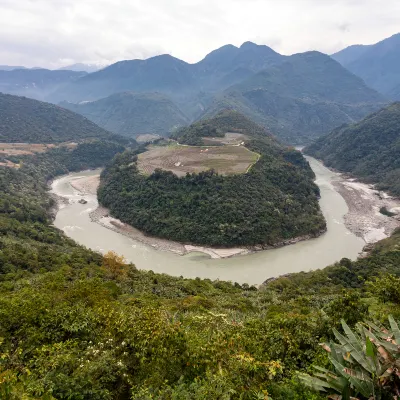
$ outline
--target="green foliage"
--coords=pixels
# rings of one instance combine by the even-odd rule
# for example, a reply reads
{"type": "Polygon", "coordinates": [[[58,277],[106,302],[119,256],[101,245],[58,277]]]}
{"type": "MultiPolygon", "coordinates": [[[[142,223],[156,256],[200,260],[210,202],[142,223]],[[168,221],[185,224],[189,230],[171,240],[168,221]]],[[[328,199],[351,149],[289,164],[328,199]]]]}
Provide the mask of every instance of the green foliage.
{"type": "MultiPolygon", "coordinates": [[[[249,149],[261,155],[259,161],[245,174],[222,176],[212,170],[195,174],[188,174],[184,177],[178,177],[171,172],[157,170],[150,176],[141,175],[136,164],[136,152],[129,152],[117,157],[112,164],[108,166],[101,176],[102,183],[98,193],[99,201],[110,210],[118,218],[149,234],[181,242],[216,246],[275,245],[283,241],[305,235],[318,236],[325,228],[325,222],[318,205],[318,189],[313,181],[314,175],[308,164],[296,150],[283,147],[267,134],[263,128],[255,129],[252,122],[249,126],[252,136],[246,145],[249,149]],[[258,136],[258,131],[264,134],[258,136]]],[[[200,136],[192,136],[199,140],[205,131],[234,129],[228,124],[240,120],[248,120],[235,114],[232,122],[231,113],[227,113],[204,125],[196,125],[191,132],[197,132],[200,136]]],[[[238,129],[243,132],[244,127],[240,125],[238,129]]]]}
{"type": "Polygon", "coordinates": [[[343,400],[358,399],[374,399],[378,400],[396,398],[399,393],[399,383],[398,370],[400,363],[400,353],[398,344],[400,340],[400,330],[394,319],[389,316],[390,329],[379,327],[372,323],[357,324],[357,333],[352,331],[346,323],[342,320],[344,335],[334,329],[334,335],[339,343],[324,344],[323,346],[329,354],[329,359],[333,367],[333,371],[319,367],[315,367],[319,372],[312,377],[305,374],[300,374],[301,380],[310,387],[323,392],[328,392],[333,390],[340,395],[343,400]]]}
{"type": "Polygon", "coordinates": [[[371,115],[362,121],[353,125],[339,127],[326,136],[322,137],[305,149],[306,153],[323,160],[327,165],[352,174],[368,182],[376,183],[379,189],[389,191],[396,195],[400,195],[400,103],[395,103],[371,115]]]}
{"type": "Polygon", "coordinates": [[[85,118],[77,114],[54,105],[23,97],[19,97],[0,93],[0,142],[10,142],[19,143],[23,142],[32,143],[53,143],[82,140],[91,139],[98,139],[118,141],[126,145],[128,141],[99,127],[85,118]]]}
{"type": "Polygon", "coordinates": [[[169,98],[159,93],[143,93],[125,92],[115,94],[103,99],[87,103],[77,104],[66,102],[59,103],[61,106],[75,112],[79,113],[103,128],[120,135],[131,137],[141,134],[150,133],[155,133],[165,136],[174,129],[184,125],[188,122],[187,118],[169,98]]]}

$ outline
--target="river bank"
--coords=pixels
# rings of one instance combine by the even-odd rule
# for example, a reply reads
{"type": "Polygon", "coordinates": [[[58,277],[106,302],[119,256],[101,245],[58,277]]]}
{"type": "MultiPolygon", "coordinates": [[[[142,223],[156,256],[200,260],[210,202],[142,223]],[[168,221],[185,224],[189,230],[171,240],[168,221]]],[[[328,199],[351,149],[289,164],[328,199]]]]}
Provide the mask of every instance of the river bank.
{"type": "MultiPolygon", "coordinates": [[[[374,189],[372,185],[362,183],[337,172],[331,183],[335,189],[345,200],[349,211],[344,216],[345,226],[358,237],[362,238],[366,245],[370,245],[391,235],[395,229],[400,226],[400,200],[374,189]],[[395,215],[391,217],[383,215],[380,211],[383,207],[395,215]]],[[[212,259],[223,259],[246,255],[257,252],[279,248],[315,238],[309,235],[284,241],[273,246],[258,246],[242,248],[216,248],[188,245],[177,242],[149,236],[137,229],[110,216],[109,209],[99,206],[89,212],[90,220],[108,229],[153,248],[158,251],[167,251],[181,256],[193,253],[200,253],[208,256],[212,259]]],[[[71,180],[70,184],[82,199],[86,196],[96,196],[98,187],[100,183],[100,172],[95,175],[78,177],[71,180]]],[[[58,205],[51,214],[55,215],[58,209],[66,206],[68,199],[59,195],[53,194],[58,205]]]]}
{"type": "Polygon", "coordinates": [[[370,245],[388,237],[400,226],[400,199],[390,196],[386,193],[377,190],[371,185],[359,182],[352,178],[339,174],[339,178],[332,182],[335,188],[345,200],[349,209],[348,213],[344,216],[344,221],[347,228],[357,236],[362,238],[365,241],[366,245],[370,245]],[[389,216],[385,215],[380,212],[381,209],[385,209],[395,215],[389,216]]]}
{"type": "Polygon", "coordinates": [[[344,257],[355,260],[363,250],[365,242],[347,229],[344,224],[344,215],[349,211],[345,201],[332,184],[338,175],[325,167],[314,158],[307,158],[316,175],[316,183],[321,191],[320,206],[327,223],[327,232],[319,237],[301,241],[288,246],[263,251],[249,252],[231,257],[227,254],[219,254],[226,258],[218,258],[195,249],[182,255],[173,251],[160,251],[150,244],[146,244],[116,230],[117,221],[108,219],[107,212],[98,210],[98,202],[95,190],[101,170],[73,173],[56,179],[52,184],[52,193],[67,199],[55,216],[54,225],[78,243],[101,253],[112,251],[124,256],[128,261],[133,263],[140,269],[190,278],[201,278],[218,279],[251,284],[260,284],[270,277],[296,272],[312,270],[325,267],[344,257]],[[97,209],[104,225],[91,221],[97,209]]]}
{"type": "MultiPolygon", "coordinates": [[[[324,234],[326,230],[319,232],[319,234],[314,236],[310,235],[306,235],[279,242],[272,246],[263,245],[255,246],[228,248],[217,248],[192,245],[150,236],[146,235],[141,231],[115,218],[111,217],[108,209],[99,205],[97,208],[89,213],[91,221],[96,223],[106,228],[140,242],[159,251],[169,251],[182,256],[192,253],[203,253],[213,259],[222,259],[246,255],[257,252],[280,248],[298,243],[302,241],[310,240],[324,234]]],[[[81,177],[70,181],[71,186],[77,191],[80,196],[91,195],[96,195],[98,187],[100,183],[100,175],[95,176],[81,177]]]]}

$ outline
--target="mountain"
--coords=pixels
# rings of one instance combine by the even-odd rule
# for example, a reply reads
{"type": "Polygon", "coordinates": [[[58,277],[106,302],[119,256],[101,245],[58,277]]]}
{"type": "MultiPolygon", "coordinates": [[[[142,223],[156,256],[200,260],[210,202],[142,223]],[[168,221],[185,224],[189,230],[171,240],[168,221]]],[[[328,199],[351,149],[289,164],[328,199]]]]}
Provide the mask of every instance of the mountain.
{"type": "Polygon", "coordinates": [[[139,93],[126,92],[112,95],[106,98],[96,101],[77,104],[65,102],[60,103],[61,106],[83,115],[103,128],[118,134],[126,136],[135,136],[145,133],[154,133],[166,136],[167,133],[180,126],[185,125],[189,122],[185,116],[179,109],[167,96],[157,93],[149,93],[145,94],[139,93]]]}
{"type": "Polygon", "coordinates": [[[370,45],[362,45],[358,44],[360,45],[352,45],[330,56],[334,59],[344,66],[345,66],[355,61],[372,46],[370,45]]]}
{"type": "Polygon", "coordinates": [[[55,105],[27,98],[0,93],[0,142],[12,142],[16,143],[20,142],[37,143],[52,143],[90,139],[116,140],[121,142],[125,141],[121,138],[99,127],[92,122],[80,115],[55,105]]]}
{"type": "Polygon", "coordinates": [[[22,66],[12,66],[4,65],[0,65],[0,71],[2,70],[7,71],[11,71],[17,69],[27,69],[26,67],[22,66]]]}
{"type": "Polygon", "coordinates": [[[62,71],[53,71],[45,69],[17,69],[19,70],[4,71],[0,70],[0,92],[16,95],[26,96],[32,98],[43,100],[50,96],[54,91],[86,75],[86,72],[62,71]]]}
{"type": "Polygon", "coordinates": [[[265,126],[285,142],[294,143],[302,143],[328,132],[340,124],[356,121],[383,105],[386,101],[385,97],[373,90],[367,87],[363,81],[349,72],[338,63],[328,56],[318,52],[307,52],[289,57],[282,63],[255,74],[238,84],[232,86],[220,94],[216,95],[201,117],[208,118],[223,109],[229,108],[237,110],[265,126]]]}
{"type": "MultiPolygon", "coordinates": [[[[235,109],[268,128],[287,143],[301,144],[330,131],[338,125],[357,121],[383,106],[386,101],[384,96],[367,87],[363,81],[349,72],[338,63],[322,53],[309,52],[288,57],[280,55],[267,46],[260,46],[247,41],[240,47],[230,45],[224,46],[212,52],[197,64],[190,64],[168,55],[162,55],[143,60],[122,61],[96,72],[79,77],[73,76],[67,83],[47,92],[46,100],[57,103],[64,101],[79,103],[104,99],[117,93],[131,92],[147,94],[156,92],[169,97],[189,121],[211,117],[220,111],[227,108],[235,109]]],[[[154,114],[155,121],[165,121],[164,110],[160,115],[154,114]]],[[[106,119],[94,113],[92,118],[102,118],[100,123],[106,127],[106,119]]],[[[169,129],[169,123],[160,125],[158,129],[169,129]]],[[[112,129],[120,129],[114,126],[114,121],[110,118],[112,129]]],[[[123,112],[115,118],[122,121],[123,112]]],[[[110,101],[103,100],[101,107],[110,101]]],[[[84,115],[91,115],[82,111],[84,115]]]]}
{"type": "Polygon", "coordinates": [[[392,191],[395,195],[400,195],[400,102],[391,105],[367,117],[359,123],[340,127],[334,130],[328,135],[321,138],[305,149],[306,153],[322,160],[329,166],[352,174],[369,182],[377,183],[380,189],[392,191]]]}
{"type": "Polygon", "coordinates": [[[360,77],[370,86],[383,94],[390,95],[393,89],[400,84],[400,32],[376,44],[365,46],[359,45],[350,47],[332,55],[333,58],[340,62],[349,70],[360,77]]]}
{"type": "Polygon", "coordinates": [[[209,89],[213,91],[217,89],[225,88],[246,78],[257,72],[276,64],[280,64],[286,57],[279,54],[269,47],[264,45],[258,45],[251,42],[245,42],[239,48],[232,45],[226,45],[210,53],[201,61],[194,65],[198,77],[202,78],[202,89],[209,89]]]}
{"type": "Polygon", "coordinates": [[[64,100],[76,103],[84,101],[92,101],[107,97],[113,94],[126,91],[145,92],[160,92],[169,94],[178,92],[183,93],[191,90],[195,84],[194,78],[190,68],[190,65],[180,60],[169,55],[162,55],[145,60],[122,61],[96,72],[83,77],[73,82],[67,87],[61,89],[51,96],[52,101],[62,101],[64,100]]]}
{"type": "Polygon", "coordinates": [[[83,71],[89,73],[93,73],[105,67],[94,64],[74,63],[76,64],[69,65],[58,69],[60,70],[64,70],[75,71],[80,72],[78,71],[83,71]]]}

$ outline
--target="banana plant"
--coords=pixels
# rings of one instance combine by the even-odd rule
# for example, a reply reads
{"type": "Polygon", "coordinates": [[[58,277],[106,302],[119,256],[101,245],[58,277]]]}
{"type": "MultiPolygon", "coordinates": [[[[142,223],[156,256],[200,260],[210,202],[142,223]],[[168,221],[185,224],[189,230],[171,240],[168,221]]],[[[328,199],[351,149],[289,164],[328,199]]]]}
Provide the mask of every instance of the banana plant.
{"type": "Polygon", "coordinates": [[[333,332],[338,343],[322,344],[323,348],[329,353],[329,359],[332,365],[332,371],[317,366],[313,376],[306,374],[299,374],[301,381],[306,385],[316,390],[327,393],[329,399],[336,400],[363,400],[400,399],[400,329],[393,317],[389,317],[390,330],[370,322],[357,324],[354,333],[342,319],[343,335],[334,328],[333,332]]]}

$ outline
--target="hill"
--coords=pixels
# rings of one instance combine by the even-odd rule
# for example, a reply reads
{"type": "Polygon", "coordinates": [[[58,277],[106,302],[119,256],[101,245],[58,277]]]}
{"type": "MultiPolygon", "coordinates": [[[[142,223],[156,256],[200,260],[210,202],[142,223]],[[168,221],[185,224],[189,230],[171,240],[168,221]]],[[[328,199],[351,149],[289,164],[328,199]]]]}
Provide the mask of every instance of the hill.
{"type": "Polygon", "coordinates": [[[367,87],[363,81],[349,72],[338,63],[322,53],[314,52],[308,52],[289,57],[282,63],[260,72],[226,90],[221,94],[215,96],[213,101],[203,115],[203,119],[214,115],[222,109],[229,108],[234,109],[248,116],[272,131],[281,139],[289,143],[304,143],[331,130],[340,124],[356,121],[378,108],[378,104],[385,104],[385,98],[375,91],[367,87]]]}
{"type": "Polygon", "coordinates": [[[194,145],[204,145],[204,137],[222,137],[229,132],[244,134],[252,136],[268,137],[272,139],[272,135],[263,127],[257,124],[242,114],[235,110],[229,109],[224,109],[211,118],[199,121],[189,126],[179,129],[171,135],[171,138],[176,140],[183,144],[194,145]]]}
{"type": "Polygon", "coordinates": [[[364,46],[352,46],[337,53],[331,56],[335,59],[340,62],[349,70],[364,80],[369,86],[386,95],[391,95],[391,91],[400,84],[400,33],[372,45],[364,46]]]}
{"type": "MultiPolygon", "coordinates": [[[[98,194],[100,202],[111,210],[113,215],[148,234],[185,243],[226,247],[243,246],[271,246],[305,235],[318,236],[325,228],[325,222],[318,205],[318,188],[313,182],[314,175],[308,164],[298,151],[282,146],[268,135],[262,127],[255,127],[253,123],[247,124],[247,119],[236,113],[226,112],[200,125],[191,126],[176,136],[180,142],[191,131],[190,138],[224,136],[224,131],[239,132],[245,136],[244,146],[252,152],[258,154],[258,160],[246,161],[252,167],[226,176],[219,175],[212,169],[179,177],[172,172],[157,169],[150,175],[144,174],[143,156],[139,154],[141,164],[139,169],[137,152],[128,152],[118,157],[106,169],[102,175],[102,182],[98,194]]],[[[208,143],[206,148],[190,147],[208,159],[208,169],[216,162],[225,162],[224,157],[206,149],[212,145],[208,143]]],[[[180,152],[176,152],[175,168],[187,162],[179,159],[180,152]]],[[[218,143],[220,153],[227,147],[218,143]]],[[[230,154],[234,158],[240,155],[230,154]]],[[[149,159],[144,153],[144,160],[149,159]]]]}
{"type": "Polygon", "coordinates": [[[80,115],[55,105],[23,97],[4,94],[0,93],[0,142],[12,142],[16,143],[20,142],[37,143],[54,143],[92,139],[115,140],[123,143],[128,141],[101,128],[80,115]]]}
{"type": "Polygon", "coordinates": [[[70,83],[86,75],[86,72],[64,71],[55,71],[44,69],[34,68],[36,69],[16,69],[8,71],[0,70],[0,92],[16,95],[25,96],[40,100],[47,100],[55,91],[60,89],[70,83]]]}
{"type": "Polygon", "coordinates": [[[400,103],[395,103],[371,115],[357,124],[339,127],[328,135],[321,138],[305,149],[306,153],[323,160],[327,165],[352,174],[369,182],[376,183],[380,189],[388,190],[395,194],[400,196],[400,103]]]}
{"type": "Polygon", "coordinates": [[[164,136],[177,127],[188,124],[188,120],[175,104],[166,96],[158,93],[148,93],[144,94],[138,93],[126,92],[116,94],[97,101],[76,104],[65,102],[60,103],[61,106],[78,113],[86,117],[98,125],[112,132],[126,136],[133,137],[140,134],[153,133],[159,134],[164,136]]]}

